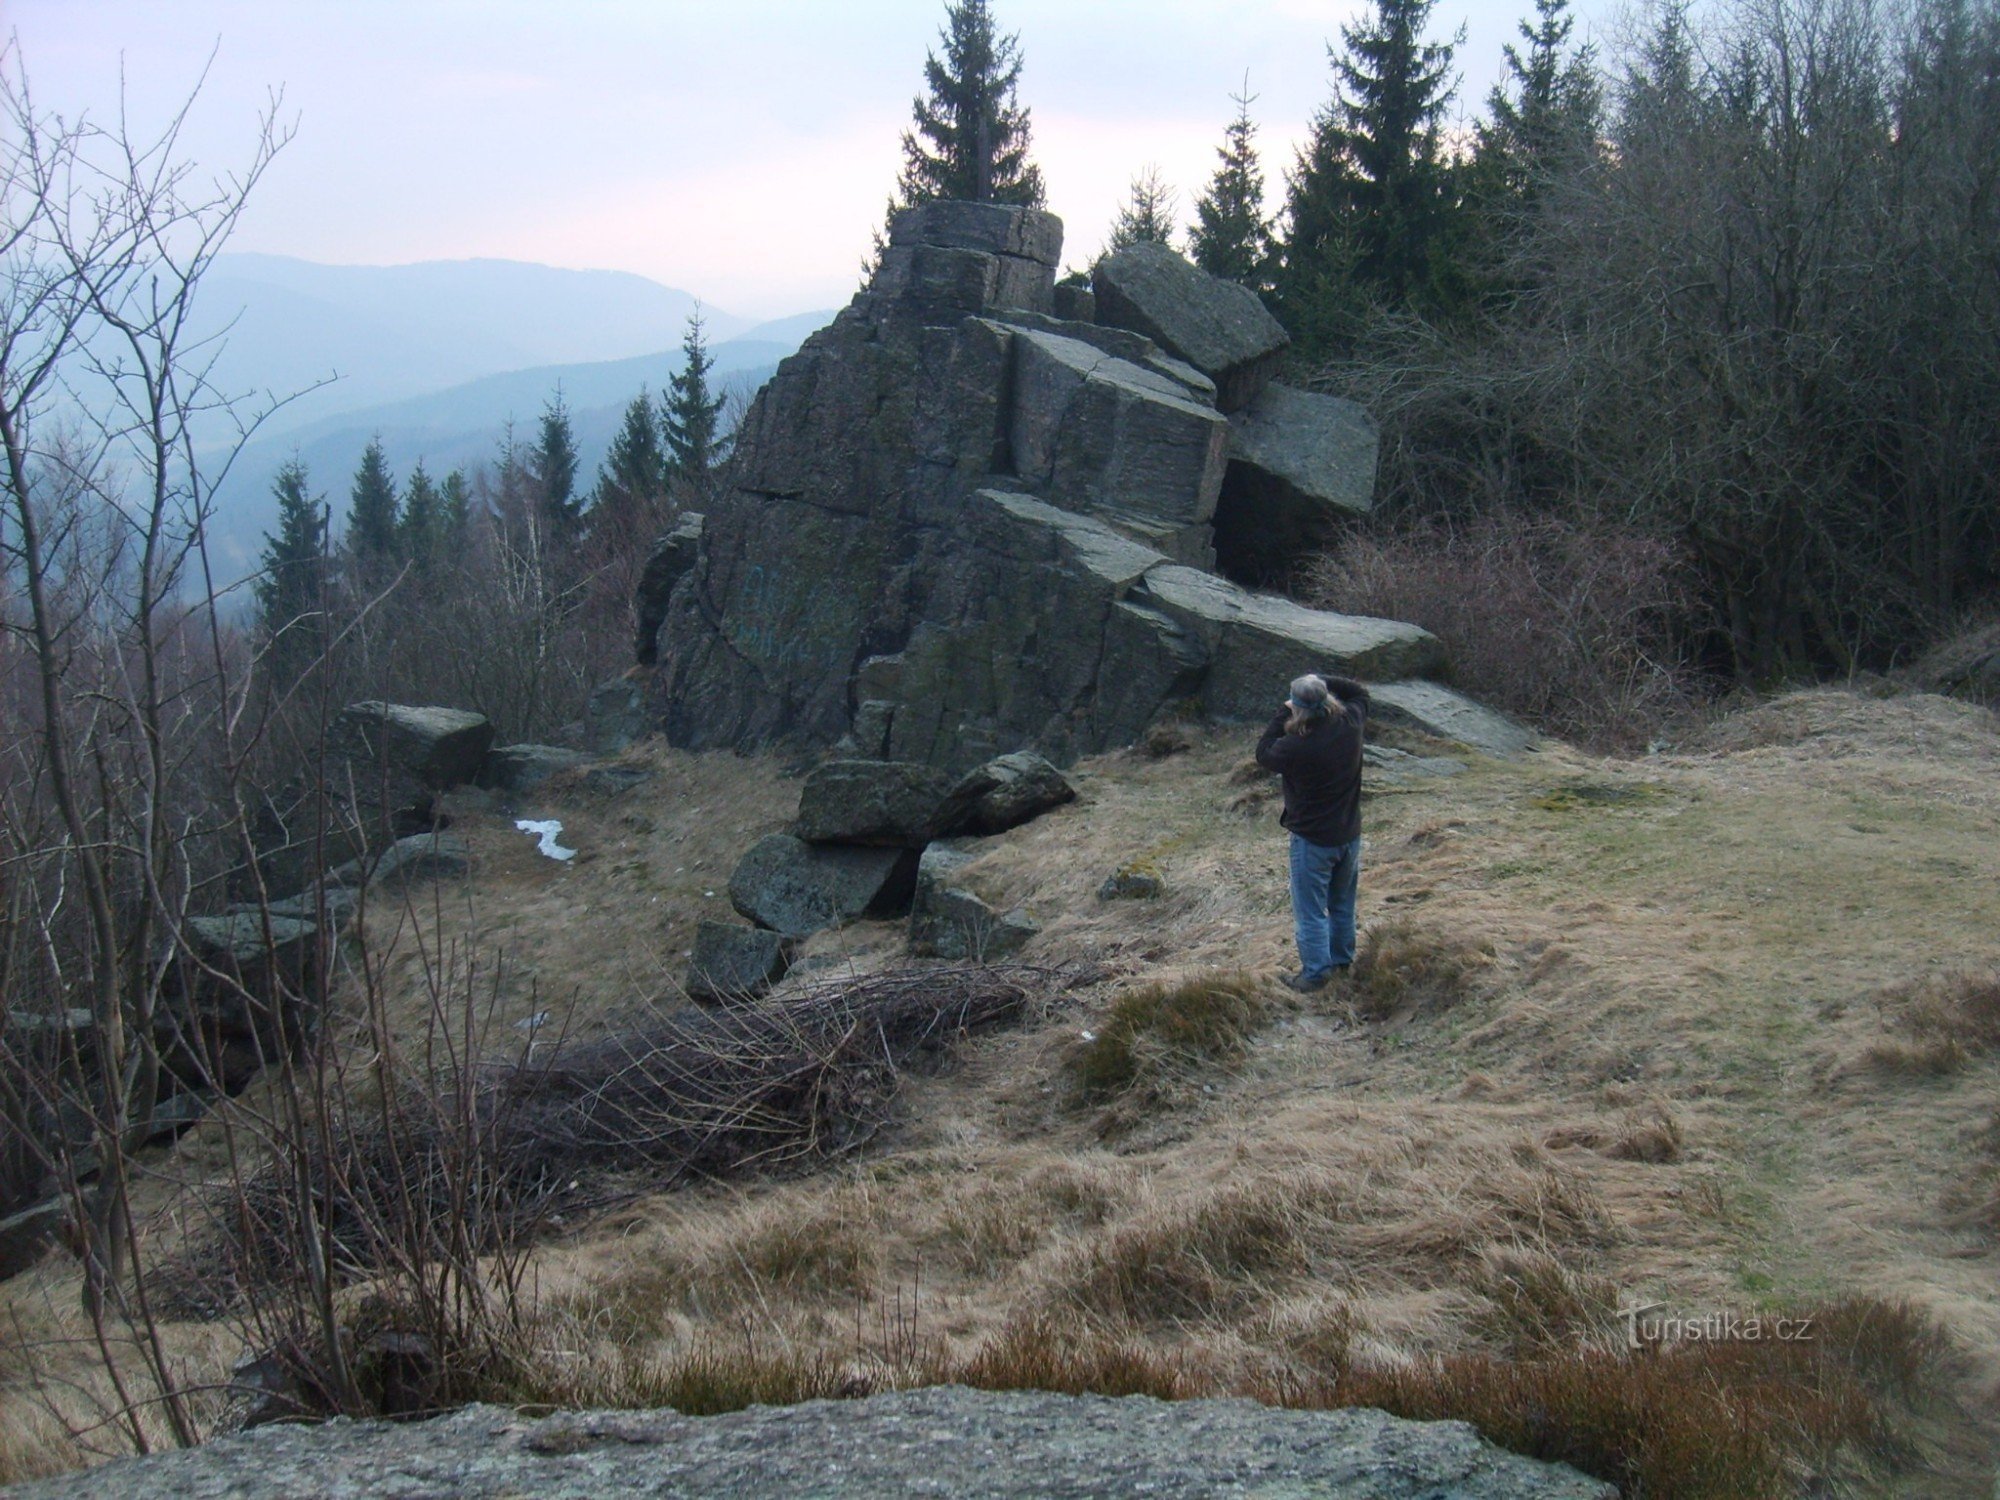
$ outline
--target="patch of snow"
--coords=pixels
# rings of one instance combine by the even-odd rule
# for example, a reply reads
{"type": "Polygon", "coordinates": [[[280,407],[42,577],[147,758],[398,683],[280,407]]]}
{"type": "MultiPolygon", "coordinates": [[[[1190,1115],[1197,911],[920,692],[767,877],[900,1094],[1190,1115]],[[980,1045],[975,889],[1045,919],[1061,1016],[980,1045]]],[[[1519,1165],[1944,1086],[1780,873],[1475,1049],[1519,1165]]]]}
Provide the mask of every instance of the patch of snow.
{"type": "Polygon", "coordinates": [[[557,840],[563,825],[559,820],[540,820],[522,819],[516,821],[516,829],[539,837],[538,851],[546,856],[559,861],[566,861],[574,857],[577,851],[560,845],[557,840]]]}

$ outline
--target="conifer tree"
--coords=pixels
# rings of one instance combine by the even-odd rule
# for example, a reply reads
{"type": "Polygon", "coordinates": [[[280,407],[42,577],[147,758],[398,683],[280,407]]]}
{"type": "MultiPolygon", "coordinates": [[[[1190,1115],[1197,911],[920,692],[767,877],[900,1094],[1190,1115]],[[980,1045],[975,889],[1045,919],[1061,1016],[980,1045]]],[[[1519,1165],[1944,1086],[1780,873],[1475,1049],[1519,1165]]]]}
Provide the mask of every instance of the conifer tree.
{"type": "Polygon", "coordinates": [[[398,499],[394,481],[388,467],[379,435],[371,439],[353,479],[345,543],[353,556],[366,566],[395,556],[398,537],[398,499]]]}
{"type": "Polygon", "coordinates": [[[537,443],[528,455],[528,467],[537,489],[541,519],[553,539],[573,538],[579,528],[582,505],[574,490],[578,458],[568,409],[559,383],[540,418],[537,443]]]}
{"type": "Polygon", "coordinates": [[[287,683],[296,677],[318,652],[317,632],[309,627],[322,608],[327,569],[326,554],[328,510],[323,500],[307,493],[307,471],[296,457],[281,467],[273,486],[278,503],[277,533],[266,534],[261,577],[255,585],[259,630],[267,646],[267,662],[273,682],[287,683]]]}
{"type": "Polygon", "coordinates": [[[1519,34],[1527,46],[1526,53],[1511,43],[1503,49],[1509,77],[1488,95],[1489,119],[1480,126],[1474,169],[1514,203],[1528,202],[1551,173],[1594,149],[1601,122],[1601,96],[1588,45],[1565,57],[1565,47],[1573,27],[1568,0],[1536,0],[1537,23],[1519,22],[1519,34]]]}
{"type": "Polygon", "coordinates": [[[439,486],[439,534],[443,547],[451,549],[462,545],[470,528],[471,512],[470,490],[463,469],[453,469],[439,486]]]}
{"type": "Polygon", "coordinates": [[[421,570],[428,570],[442,543],[443,533],[440,497],[420,458],[408,478],[398,530],[401,552],[421,570]]]}
{"type": "Polygon", "coordinates": [[[1206,192],[1196,203],[1196,221],[1189,229],[1190,258],[1211,274],[1260,289],[1270,255],[1270,225],[1263,212],[1264,180],[1248,108],[1255,98],[1246,93],[1230,97],[1238,106],[1237,114],[1226,129],[1223,145],[1217,149],[1220,163],[1206,192]]]}
{"type": "Polygon", "coordinates": [[[1171,245],[1175,194],[1164,182],[1155,166],[1149,165],[1131,181],[1128,200],[1116,213],[1107,244],[1107,254],[1135,244],[1145,242],[1171,245]]]}
{"type": "Polygon", "coordinates": [[[589,517],[593,531],[624,526],[658,501],[665,491],[665,460],[658,412],[649,393],[643,388],[628,406],[620,429],[614,437],[597,478],[589,517]]]}
{"type": "Polygon", "coordinates": [[[725,398],[709,384],[714,362],[707,350],[702,319],[698,307],[689,317],[683,340],[683,368],[672,376],[662,402],[661,425],[666,446],[665,475],[697,497],[704,493],[726,446],[720,432],[720,416],[725,398]]]}
{"type": "Polygon", "coordinates": [[[1287,221],[1276,288],[1279,311],[1308,350],[1334,342],[1365,299],[1398,310],[1449,311],[1454,296],[1446,246],[1452,230],[1451,174],[1440,143],[1443,116],[1455,90],[1450,64],[1463,31],[1451,42],[1425,42],[1422,37],[1435,0],[1376,0],[1373,14],[1341,29],[1342,51],[1328,50],[1336,78],[1335,96],[1314,120],[1289,182],[1287,221]]]}
{"type": "Polygon", "coordinates": [[[1016,34],[998,35],[987,0],[947,0],[945,25],[940,34],[944,56],[928,52],[925,67],[926,92],[913,100],[913,128],[902,135],[905,162],[891,210],[941,198],[1038,206],[1045,200],[1040,170],[1030,162],[1030,112],[1017,103],[1016,92],[1022,64],[1016,34]]]}

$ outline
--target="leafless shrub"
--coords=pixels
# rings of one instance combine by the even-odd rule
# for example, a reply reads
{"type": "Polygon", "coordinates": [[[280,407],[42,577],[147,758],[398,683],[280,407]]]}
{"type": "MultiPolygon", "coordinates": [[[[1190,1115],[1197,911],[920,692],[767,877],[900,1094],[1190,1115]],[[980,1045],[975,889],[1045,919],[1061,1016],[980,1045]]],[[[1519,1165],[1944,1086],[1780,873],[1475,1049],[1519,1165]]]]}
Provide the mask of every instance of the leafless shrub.
{"type": "Polygon", "coordinates": [[[1473,694],[1556,734],[1598,749],[1626,752],[1642,749],[1670,719],[1686,711],[1695,697],[1694,677],[1683,664],[1694,601],[1673,548],[1633,527],[1500,510],[1463,521],[1416,517],[1382,530],[1354,530],[1333,550],[1309,564],[1300,588],[1311,602],[1335,610],[1408,620],[1434,632],[1447,647],[1454,680],[1473,694]]]}

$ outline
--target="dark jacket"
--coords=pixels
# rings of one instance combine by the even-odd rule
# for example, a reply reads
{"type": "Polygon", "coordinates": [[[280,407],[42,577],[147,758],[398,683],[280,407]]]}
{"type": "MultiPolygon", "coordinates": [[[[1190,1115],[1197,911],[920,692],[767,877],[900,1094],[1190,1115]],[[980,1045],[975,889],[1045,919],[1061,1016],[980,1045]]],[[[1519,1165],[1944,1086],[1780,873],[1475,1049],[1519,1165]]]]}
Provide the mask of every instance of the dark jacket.
{"type": "Polygon", "coordinates": [[[1281,775],[1284,804],[1282,826],[1313,843],[1330,847],[1347,843],[1359,836],[1363,733],[1370,702],[1367,690],[1357,681],[1326,675],[1332,697],[1327,718],[1300,736],[1285,732],[1290,712],[1281,709],[1264,731],[1255,750],[1258,765],[1281,775]]]}

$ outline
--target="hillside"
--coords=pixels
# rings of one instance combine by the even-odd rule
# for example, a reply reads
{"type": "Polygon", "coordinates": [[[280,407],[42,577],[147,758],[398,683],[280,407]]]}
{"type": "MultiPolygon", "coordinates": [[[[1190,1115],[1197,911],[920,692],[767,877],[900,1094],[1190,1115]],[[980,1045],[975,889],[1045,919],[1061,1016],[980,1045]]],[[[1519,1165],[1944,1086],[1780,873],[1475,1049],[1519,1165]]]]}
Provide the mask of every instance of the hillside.
{"type": "MultiPolygon", "coordinates": [[[[820,1174],[660,1194],[633,1180],[592,1185],[534,1256],[550,1381],[606,1399],[647,1389],[635,1371],[707,1346],[834,1361],[854,1391],[897,1380],[899,1349],[961,1359],[1041,1325],[1125,1344],[1259,1390],[1315,1372],[1396,1372],[1427,1356],[1481,1352],[1523,1358],[1622,1341],[1617,1309],[1655,1302],[1683,1317],[1837,1307],[1857,1293],[1914,1304],[1949,1334],[1928,1364],[1947,1396],[1924,1407],[1909,1448],[1842,1460],[1842,1493],[1985,1494],[1990,1486],[2000,1315],[1995,1236],[2000,722],[1945,698],[1810,692],[1723,717],[1669,754],[1605,761],[1556,745],[1509,762],[1453,753],[1459,772],[1390,760],[1369,773],[1358,977],[1300,1005],[1277,982],[1291,959],[1282,852],[1268,779],[1247,773],[1243,728],[1190,728],[1176,753],[1113,752],[1076,766],[1079,802],[982,844],[970,877],[999,906],[1023,905],[1042,925],[1021,959],[1082,977],[1036,1021],[969,1041],[942,1073],[907,1079],[886,1130],[820,1174]],[[1177,1050],[1139,1024],[1125,1072],[1090,1071],[1120,1000],[1158,983],[1207,996],[1236,1029],[1177,1050]],[[1099,900],[1105,875],[1136,860],[1164,882],[1153,900],[1099,900]]],[[[578,779],[514,807],[468,792],[452,808],[475,853],[468,883],[435,887],[368,935],[410,1047],[423,1035],[425,956],[477,954],[493,986],[495,1051],[514,1049],[513,1023],[546,1008],[573,1039],[623,1027],[674,997],[698,918],[730,918],[725,883],[741,851],[791,818],[798,770],[771,758],[671,751],[649,741],[625,758],[644,778],[615,794],[578,779]],[[512,826],[515,816],[560,817],[574,862],[553,863],[512,826]]],[[[864,923],[812,939],[789,987],[903,966],[901,923],[864,923]]],[[[31,1340],[80,1332],[72,1267],[57,1259],[0,1289],[0,1315],[31,1340]]],[[[213,1120],[157,1156],[156,1235],[172,1237],[174,1186],[210,1178],[224,1165],[225,1131],[213,1120]]],[[[41,1467],[68,1457],[23,1393],[6,1393],[13,1465],[41,1467]]],[[[234,1359],[221,1328],[178,1324],[170,1335],[191,1360],[234,1359]]]]}

